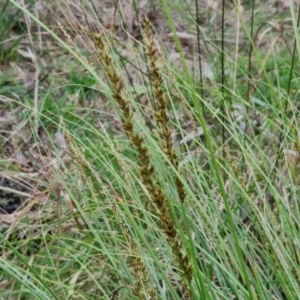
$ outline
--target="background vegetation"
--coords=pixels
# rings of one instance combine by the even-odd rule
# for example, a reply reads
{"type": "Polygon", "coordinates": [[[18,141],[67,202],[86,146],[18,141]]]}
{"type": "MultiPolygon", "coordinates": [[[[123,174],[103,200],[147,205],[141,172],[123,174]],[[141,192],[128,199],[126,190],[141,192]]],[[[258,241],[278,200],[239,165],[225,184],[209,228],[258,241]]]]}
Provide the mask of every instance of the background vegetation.
{"type": "Polygon", "coordinates": [[[244,1],[240,0],[116,1],[110,0],[46,1],[0,0],[0,7],[0,199],[0,299],[300,299],[299,178],[299,19],[299,2],[290,0],[244,1]]]}

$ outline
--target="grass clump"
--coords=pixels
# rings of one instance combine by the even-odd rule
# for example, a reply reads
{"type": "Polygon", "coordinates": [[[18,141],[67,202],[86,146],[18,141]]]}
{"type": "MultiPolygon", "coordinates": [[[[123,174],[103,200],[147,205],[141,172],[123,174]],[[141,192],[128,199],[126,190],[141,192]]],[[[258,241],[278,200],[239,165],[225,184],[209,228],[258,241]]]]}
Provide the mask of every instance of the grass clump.
{"type": "MultiPolygon", "coordinates": [[[[35,24],[30,33],[31,63],[14,81],[20,87],[14,91],[0,90],[0,130],[2,147],[0,167],[0,296],[6,299],[280,299],[300,299],[299,279],[300,271],[299,248],[299,110],[297,99],[299,85],[297,71],[299,42],[297,9],[291,1],[287,6],[280,1],[205,2],[200,10],[197,1],[161,2],[164,11],[159,11],[155,1],[146,6],[141,3],[77,1],[71,4],[65,1],[58,7],[48,3],[44,8],[48,14],[38,14],[35,6],[26,8],[12,0],[11,4],[35,24]],[[33,68],[36,77],[22,94],[33,68]],[[46,76],[39,76],[40,68],[46,76]],[[263,22],[267,16],[272,22],[263,22]]],[[[13,71],[4,68],[12,61],[2,65],[6,77],[13,71]]],[[[20,47],[29,41],[20,37],[20,47]]]]}

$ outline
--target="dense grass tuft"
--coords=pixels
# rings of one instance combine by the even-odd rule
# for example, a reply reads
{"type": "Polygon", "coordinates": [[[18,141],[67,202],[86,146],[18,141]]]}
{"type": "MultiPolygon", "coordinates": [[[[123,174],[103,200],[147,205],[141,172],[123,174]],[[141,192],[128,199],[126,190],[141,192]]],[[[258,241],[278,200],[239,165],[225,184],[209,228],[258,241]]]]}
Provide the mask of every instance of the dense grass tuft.
{"type": "Polygon", "coordinates": [[[4,3],[5,12],[16,13],[10,26],[6,14],[0,13],[4,26],[0,31],[0,118],[1,159],[0,168],[0,299],[13,299],[300,299],[299,184],[300,131],[299,126],[299,8],[297,2],[276,0],[260,1],[152,1],[145,3],[138,1],[73,1],[32,3],[27,6],[21,2],[11,0],[4,3]]]}

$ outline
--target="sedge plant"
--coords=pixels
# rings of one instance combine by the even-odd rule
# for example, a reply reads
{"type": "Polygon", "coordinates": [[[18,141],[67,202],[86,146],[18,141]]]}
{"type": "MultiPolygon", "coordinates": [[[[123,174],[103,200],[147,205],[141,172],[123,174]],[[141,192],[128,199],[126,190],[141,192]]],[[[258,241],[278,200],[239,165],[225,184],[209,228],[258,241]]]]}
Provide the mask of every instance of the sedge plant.
{"type": "MultiPolygon", "coordinates": [[[[157,16],[164,15],[163,24],[169,28],[166,40],[153,13],[142,14],[137,1],[133,1],[132,14],[137,18],[132,25],[128,20],[123,4],[118,2],[104,8],[111,12],[112,21],[108,22],[93,2],[81,0],[75,8],[80,11],[87,25],[74,24],[73,11],[64,0],[54,15],[58,22],[55,29],[14,0],[10,0],[11,4],[22,11],[71,57],[69,68],[83,71],[83,78],[91,78],[93,92],[87,101],[74,101],[74,97],[85,98],[85,89],[70,95],[70,88],[65,89],[61,78],[51,77],[55,88],[43,97],[53,97],[53,105],[48,108],[37,103],[33,107],[16,99],[8,99],[28,113],[27,123],[38,130],[32,130],[31,140],[36,145],[31,152],[41,171],[38,175],[39,188],[16,213],[2,218],[0,270],[1,298],[10,299],[206,299],[300,299],[299,208],[299,118],[297,101],[299,84],[297,67],[299,54],[299,8],[291,1],[280,14],[269,9],[272,0],[265,4],[261,1],[220,1],[221,10],[214,4],[199,7],[197,1],[159,1],[164,12],[156,13],[155,2],[149,4],[157,16]],[[185,27],[190,33],[179,32],[178,23],[184,21],[185,27]],[[267,15],[275,21],[267,23],[262,20],[267,15]],[[55,108],[55,97],[61,97],[59,107],[55,108]],[[78,35],[85,41],[81,44],[78,35]]],[[[19,171],[6,168],[12,178],[19,171]]]]}

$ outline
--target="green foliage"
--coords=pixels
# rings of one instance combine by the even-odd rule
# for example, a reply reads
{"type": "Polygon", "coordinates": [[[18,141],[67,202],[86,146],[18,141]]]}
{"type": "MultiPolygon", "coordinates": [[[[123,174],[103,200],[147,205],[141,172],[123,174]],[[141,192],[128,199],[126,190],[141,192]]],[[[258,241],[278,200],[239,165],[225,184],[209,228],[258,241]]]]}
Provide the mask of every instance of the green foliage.
{"type": "MultiPolygon", "coordinates": [[[[16,50],[21,39],[23,35],[27,33],[27,29],[25,24],[20,20],[22,15],[22,11],[17,9],[11,4],[9,0],[5,0],[0,3],[0,25],[1,23],[0,32],[0,65],[5,64],[9,61],[16,60],[19,56],[16,50]],[[12,37],[12,31],[15,34],[12,37]]],[[[31,0],[26,2],[28,8],[30,8],[35,1],[31,0]]]]}
{"type": "Polygon", "coordinates": [[[15,93],[20,96],[21,95],[22,95],[26,92],[26,88],[20,85],[14,77],[11,71],[9,71],[2,75],[1,77],[0,75],[0,95],[2,95],[8,97],[12,97],[14,94],[15,93]]]}
{"type": "Polygon", "coordinates": [[[67,92],[72,93],[77,93],[79,98],[83,103],[83,105],[85,101],[90,101],[96,96],[97,92],[94,87],[96,83],[96,79],[90,76],[83,74],[75,73],[71,73],[70,76],[70,85],[67,89],[67,92]]]}

